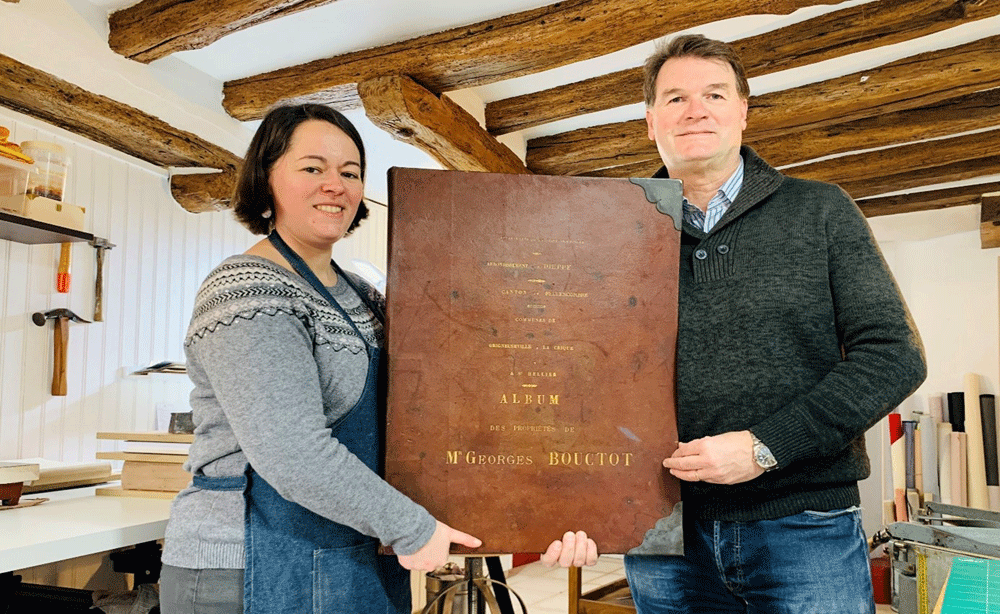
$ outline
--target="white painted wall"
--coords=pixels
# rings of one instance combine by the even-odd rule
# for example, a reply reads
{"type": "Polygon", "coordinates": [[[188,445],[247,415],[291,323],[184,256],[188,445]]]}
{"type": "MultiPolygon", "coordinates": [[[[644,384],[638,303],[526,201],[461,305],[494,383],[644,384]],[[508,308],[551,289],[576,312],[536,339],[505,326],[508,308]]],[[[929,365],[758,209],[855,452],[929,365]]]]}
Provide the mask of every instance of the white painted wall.
{"type": "MultiPolygon", "coordinates": [[[[963,390],[963,374],[973,371],[981,376],[982,394],[997,394],[1000,374],[1000,311],[998,304],[998,260],[1000,249],[982,250],[978,230],[938,236],[937,231],[946,226],[945,218],[965,217],[979,219],[979,206],[971,206],[944,211],[905,214],[894,220],[874,218],[871,223],[921,334],[928,362],[928,379],[900,409],[904,412],[928,409],[928,397],[963,390]],[[909,236],[924,237],[919,240],[906,240],[899,228],[904,228],[909,236]]],[[[869,432],[867,442],[873,466],[872,477],[861,484],[866,532],[870,535],[883,526],[881,501],[893,499],[887,424],[884,420],[869,432]]]]}

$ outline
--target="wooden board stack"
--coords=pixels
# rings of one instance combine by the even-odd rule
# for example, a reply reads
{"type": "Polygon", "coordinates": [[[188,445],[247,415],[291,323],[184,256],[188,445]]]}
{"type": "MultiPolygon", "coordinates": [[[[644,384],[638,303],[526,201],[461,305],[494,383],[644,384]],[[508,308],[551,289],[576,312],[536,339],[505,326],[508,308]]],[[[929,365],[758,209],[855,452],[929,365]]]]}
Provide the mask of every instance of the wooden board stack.
{"type": "Polygon", "coordinates": [[[56,461],[40,458],[31,458],[23,460],[39,464],[39,477],[24,486],[24,493],[28,494],[84,486],[102,484],[120,478],[113,474],[111,464],[107,462],[68,462],[56,461]]]}
{"type": "Polygon", "coordinates": [[[182,467],[187,458],[187,450],[193,439],[193,434],[158,432],[97,432],[97,439],[124,441],[122,451],[96,453],[99,459],[123,461],[121,473],[121,486],[98,488],[95,494],[107,496],[129,496],[172,499],[177,492],[188,486],[192,477],[182,467]]]}

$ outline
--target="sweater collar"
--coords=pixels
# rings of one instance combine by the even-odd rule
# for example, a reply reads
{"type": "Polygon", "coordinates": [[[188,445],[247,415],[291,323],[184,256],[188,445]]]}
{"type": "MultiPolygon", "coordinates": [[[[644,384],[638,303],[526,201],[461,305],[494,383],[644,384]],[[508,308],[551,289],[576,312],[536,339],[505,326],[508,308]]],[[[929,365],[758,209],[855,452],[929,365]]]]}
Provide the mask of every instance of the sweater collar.
{"type": "MultiPolygon", "coordinates": [[[[775,192],[786,177],[768,164],[749,146],[743,145],[740,149],[740,154],[743,158],[744,164],[744,175],[743,184],[736,199],[713,229],[714,230],[722,227],[748,210],[762,202],[775,192]]],[[[663,165],[653,176],[653,178],[670,178],[667,169],[663,165]]]]}

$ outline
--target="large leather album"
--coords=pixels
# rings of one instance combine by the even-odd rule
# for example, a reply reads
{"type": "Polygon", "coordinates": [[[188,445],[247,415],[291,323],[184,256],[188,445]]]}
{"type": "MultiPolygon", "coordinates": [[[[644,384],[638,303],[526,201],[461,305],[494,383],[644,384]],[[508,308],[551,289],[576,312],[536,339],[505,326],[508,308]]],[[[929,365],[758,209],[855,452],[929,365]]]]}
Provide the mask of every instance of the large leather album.
{"type": "Polygon", "coordinates": [[[603,553],[623,553],[641,542],[645,533],[679,501],[679,484],[660,464],[676,448],[675,365],[681,189],[677,181],[516,175],[393,168],[389,175],[389,265],[387,289],[388,424],[385,465],[386,479],[447,524],[484,540],[480,553],[542,552],[567,530],[586,530],[603,553]]]}

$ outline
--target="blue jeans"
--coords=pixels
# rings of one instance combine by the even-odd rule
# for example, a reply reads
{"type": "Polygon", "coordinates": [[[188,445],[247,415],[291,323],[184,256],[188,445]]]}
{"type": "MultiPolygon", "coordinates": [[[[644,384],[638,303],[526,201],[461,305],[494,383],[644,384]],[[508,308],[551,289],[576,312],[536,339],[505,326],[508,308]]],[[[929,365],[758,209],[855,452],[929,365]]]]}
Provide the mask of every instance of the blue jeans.
{"type": "Polygon", "coordinates": [[[808,511],[779,519],[753,522],[734,522],[695,520],[685,522],[685,556],[653,556],[631,555],[625,557],[625,569],[638,614],[687,614],[733,612],[758,614],[873,614],[875,610],[867,543],[861,523],[861,511],[857,507],[827,512],[808,511]]]}

